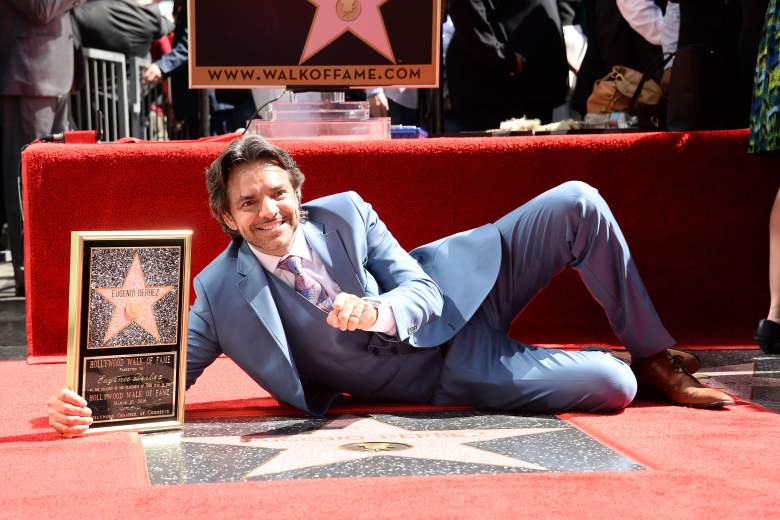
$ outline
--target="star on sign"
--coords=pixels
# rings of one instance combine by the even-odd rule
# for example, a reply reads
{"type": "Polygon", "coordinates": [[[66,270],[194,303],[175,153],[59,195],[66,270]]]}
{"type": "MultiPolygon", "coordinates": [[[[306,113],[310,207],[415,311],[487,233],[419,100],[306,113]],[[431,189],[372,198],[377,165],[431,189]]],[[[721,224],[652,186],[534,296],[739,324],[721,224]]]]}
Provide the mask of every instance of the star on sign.
{"type": "Polygon", "coordinates": [[[565,428],[516,428],[473,430],[447,430],[415,431],[384,423],[374,419],[343,415],[314,432],[292,435],[270,435],[207,437],[184,437],[181,442],[225,445],[248,446],[279,450],[275,456],[245,475],[245,479],[282,472],[381,456],[387,456],[469,463],[545,471],[543,466],[465,444],[524,435],[532,435],[561,430],[565,428]]]}
{"type": "Polygon", "coordinates": [[[121,287],[109,288],[96,288],[95,291],[114,306],[112,317],[103,341],[107,342],[132,323],[136,323],[159,341],[160,337],[153,309],[154,304],[175,288],[171,286],[147,286],[139,256],[136,252],[121,287]]]}
{"type": "Polygon", "coordinates": [[[395,64],[395,59],[389,40],[380,8],[388,0],[307,0],[317,8],[299,63],[302,64],[347,31],[351,33],[395,64]]]}

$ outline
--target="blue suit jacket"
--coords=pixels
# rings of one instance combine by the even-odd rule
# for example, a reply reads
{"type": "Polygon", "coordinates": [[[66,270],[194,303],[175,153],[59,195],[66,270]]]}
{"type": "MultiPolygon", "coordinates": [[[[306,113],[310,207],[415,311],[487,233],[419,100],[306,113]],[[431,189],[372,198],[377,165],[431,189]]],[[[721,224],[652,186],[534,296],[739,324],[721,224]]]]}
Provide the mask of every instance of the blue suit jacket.
{"type": "MultiPolygon", "coordinates": [[[[475,312],[495,283],[501,260],[500,236],[496,227],[490,224],[442,239],[407,253],[397,242],[372,208],[353,191],[317,199],[304,205],[310,217],[301,226],[309,245],[315,250],[342,291],[362,296],[369,296],[391,305],[396,321],[398,339],[419,348],[441,345],[457,333],[475,312]]],[[[251,377],[277,399],[310,413],[320,413],[308,406],[299,375],[294,366],[280,317],[273,299],[266,272],[244,241],[236,240],[195,278],[194,282],[197,298],[190,311],[188,343],[187,386],[191,385],[208,365],[222,353],[230,357],[251,377]]]]}

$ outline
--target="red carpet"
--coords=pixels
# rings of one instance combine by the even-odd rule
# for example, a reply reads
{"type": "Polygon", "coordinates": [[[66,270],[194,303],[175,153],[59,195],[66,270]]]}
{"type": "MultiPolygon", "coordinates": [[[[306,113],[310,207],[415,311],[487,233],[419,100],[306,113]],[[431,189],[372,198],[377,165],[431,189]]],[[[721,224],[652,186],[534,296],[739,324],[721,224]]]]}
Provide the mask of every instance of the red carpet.
{"type": "MultiPolygon", "coordinates": [[[[725,411],[694,410],[640,402],[617,415],[569,414],[562,416],[593,436],[648,467],[646,471],[623,473],[560,473],[278,481],[157,487],[149,485],[143,472],[142,449],[135,433],[113,433],[63,441],[47,431],[44,401],[64,381],[64,365],[27,365],[22,362],[1,362],[0,378],[13,393],[0,410],[0,505],[0,518],[22,519],[73,516],[79,518],[207,518],[211,519],[260,518],[284,519],[315,518],[650,518],[776,518],[780,512],[780,459],[777,448],[780,415],[743,402],[725,411]]],[[[221,359],[203,375],[205,379],[188,392],[189,409],[204,408],[204,402],[219,403],[263,397],[260,391],[227,360],[221,359]]]]}
{"type": "MultiPolygon", "coordinates": [[[[647,471],[620,473],[554,473],[281,481],[154,487],[145,477],[142,448],[135,433],[111,433],[64,441],[48,431],[44,401],[65,382],[65,365],[0,362],[0,379],[11,391],[0,410],[0,518],[272,518],[631,518],[780,518],[780,459],[777,448],[780,416],[745,402],[724,411],[702,411],[641,402],[616,415],[567,415],[563,417],[604,443],[647,466],[647,471]]],[[[449,139],[372,143],[293,143],[288,146],[306,174],[305,199],[353,188],[373,203],[403,245],[409,247],[492,220],[545,189],[570,179],[585,180],[600,189],[621,223],[650,292],[671,333],[685,345],[748,345],[755,320],[766,310],[767,217],[778,185],[776,160],[746,156],[746,132],[685,133],[478,139],[449,139]]],[[[201,171],[225,146],[224,142],[91,145],[35,145],[24,152],[24,201],[26,225],[28,352],[36,359],[63,355],[66,349],[69,240],[71,230],[193,228],[193,273],[197,272],[225,246],[225,239],[208,214],[201,171]]],[[[604,317],[570,272],[537,299],[512,329],[515,336],[530,343],[615,343],[604,317]]],[[[187,394],[187,416],[288,413],[227,360],[221,358],[187,394]]]]}
{"type": "MultiPolygon", "coordinates": [[[[746,131],[721,132],[413,140],[378,142],[286,144],[308,177],[303,191],[305,199],[345,190],[357,190],[372,203],[404,246],[411,247],[497,218],[542,191],[567,180],[581,179],[600,189],[620,222],[651,294],[672,335],[685,344],[749,344],[755,323],[769,303],[766,292],[767,218],[778,184],[776,160],[748,156],[746,131]]],[[[224,247],[227,241],[208,213],[202,170],[225,146],[224,142],[182,143],[153,143],[88,145],[37,144],[24,152],[24,203],[26,228],[27,312],[30,355],[37,356],[63,355],[66,349],[69,241],[71,230],[183,228],[194,229],[192,273],[196,273],[224,247]]],[[[615,342],[604,317],[574,275],[568,272],[537,298],[513,329],[513,334],[524,341],[552,343],[615,342]]]]}

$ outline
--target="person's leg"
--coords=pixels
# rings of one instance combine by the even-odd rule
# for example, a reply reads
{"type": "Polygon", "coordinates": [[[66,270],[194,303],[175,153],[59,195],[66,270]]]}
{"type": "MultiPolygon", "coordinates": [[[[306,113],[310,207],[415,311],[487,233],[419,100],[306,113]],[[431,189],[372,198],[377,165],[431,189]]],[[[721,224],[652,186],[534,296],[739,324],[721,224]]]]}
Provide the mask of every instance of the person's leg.
{"type": "Polygon", "coordinates": [[[576,270],[590,292],[605,311],[616,335],[635,356],[646,357],[664,350],[675,343],[660,321],[635,266],[625,239],[607,204],[596,189],[582,182],[572,181],[547,191],[495,222],[502,237],[502,267],[495,285],[478,312],[478,316],[498,331],[508,331],[511,321],[520,313],[536,294],[546,287],[552,278],[568,266],[576,270]]]}
{"type": "Polygon", "coordinates": [[[767,319],[780,324],[780,190],[778,190],[770,215],[769,224],[769,276],[770,304],[767,319]]]}
{"type": "Polygon", "coordinates": [[[17,267],[17,257],[19,253],[19,235],[21,228],[17,186],[19,162],[18,115],[19,109],[16,101],[17,97],[5,96],[0,96],[0,153],[2,180],[2,190],[4,211],[3,220],[8,223],[7,234],[8,248],[11,252],[14,269],[14,275],[17,294],[23,294],[23,274],[17,267]]]}
{"type": "Polygon", "coordinates": [[[633,367],[642,387],[659,391],[674,403],[695,406],[717,406],[733,402],[726,394],[702,386],[670,358],[668,348],[675,343],[660,321],[632,259],[628,246],[619,227],[606,202],[592,186],[574,181],[563,184],[540,195],[496,222],[502,237],[502,265],[495,286],[474,316],[496,332],[505,334],[512,320],[553,277],[569,265],[576,270],[592,295],[603,308],[616,335],[634,356],[633,367]]]}
{"type": "Polygon", "coordinates": [[[618,410],[628,405],[636,394],[637,382],[628,365],[604,352],[572,352],[528,346],[508,338],[505,333],[495,330],[482,320],[473,319],[450,341],[437,392],[433,399],[433,404],[444,405],[469,404],[480,408],[498,410],[515,410],[538,413],[555,413],[565,411],[602,412],[618,410]]]}
{"type": "MultiPolygon", "coordinates": [[[[439,404],[465,403],[484,408],[547,412],[570,410],[597,412],[620,409],[630,403],[636,392],[636,380],[626,364],[602,352],[571,352],[525,346],[506,337],[511,321],[555,275],[571,264],[579,273],[616,322],[641,315],[633,305],[623,306],[618,301],[617,293],[629,294],[632,301],[648,300],[640,281],[618,265],[626,265],[630,257],[622,236],[604,201],[592,187],[580,182],[569,182],[540,195],[496,222],[502,238],[502,265],[494,287],[470,322],[450,342],[439,391],[434,401],[439,404]],[[613,266],[615,272],[608,272],[608,266],[613,266]]],[[[665,348],[657,342],[674,342],[658,322],[659,332],[654,332],[656,352],[665,348]]]]}
{"type": "Polygon", "coordinates": [[[19,196],[19,168],[21,160],[20,149],[42,135],[64,131],[68,125],[67,97],[46,97],[0,96],[0,130],[2,161],[3,193],[8,225],[8,235],[13,264],[17,295],[24,295],[23,249],[22,218],[19,196]]]}
{"type": "Polygon", "coordinates": [[[755,336],[759,345],[764,352],[774,354],[780,353],[780,188],[776,196],[769,218],[769,281],[770,303],[767,318],[759,321],[755,336]]]}

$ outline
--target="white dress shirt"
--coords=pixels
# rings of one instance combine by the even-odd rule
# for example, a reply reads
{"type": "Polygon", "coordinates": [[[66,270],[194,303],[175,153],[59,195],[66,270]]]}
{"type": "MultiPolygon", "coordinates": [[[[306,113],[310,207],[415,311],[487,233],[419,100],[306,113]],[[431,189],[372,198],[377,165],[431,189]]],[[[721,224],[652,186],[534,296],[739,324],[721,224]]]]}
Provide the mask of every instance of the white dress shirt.
{"type": "MultiPolygon", "coordinates": [[[[301,257],[301,270],[319,282],[332,301],[342,291],[336,282],[329,275],[320,257],[308,245],[299,227],[295,232],[291,249],[289,253],[281,257],[264,253],[248,243],[249,247],[266,270],[281,280],[290,287],[294,288],[295,275],[288,271],[281,269],[277,269],[278,263],[288,256],[292,255],[301,257]]],[[[392,336],[396,334],[396,321],[391,307],[386,304],[380,304],[376,321],[368,330],[374,332],[378,332],[392,336]]],[[[365,300],[372,300],[370,297],[365,300]]]]}
{"type": "MultiPolygon", "coordinates": [[[[680,21],[680,7],[679,3],[670,3],[667,4],[664,20],[664,25],[662,35],[662,48],[664,55],[677,51],[679,35],[680,21]]],[[[674,58],[666,64],[665,68],[669,68],[673,65],[674,58]]]]}
{"type": "Polygon", "coordinates": [[[663,11],[651,0],[616,0],[618,9],[623,17],[634,30],[650,43],[654,45],[661,45],[661,38],[664,25],[664,18],[663,11]]]}

